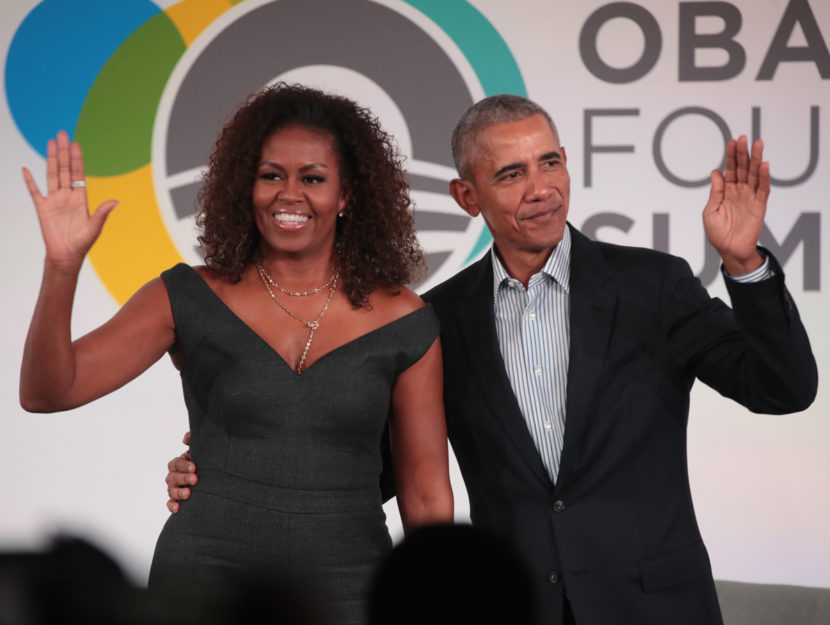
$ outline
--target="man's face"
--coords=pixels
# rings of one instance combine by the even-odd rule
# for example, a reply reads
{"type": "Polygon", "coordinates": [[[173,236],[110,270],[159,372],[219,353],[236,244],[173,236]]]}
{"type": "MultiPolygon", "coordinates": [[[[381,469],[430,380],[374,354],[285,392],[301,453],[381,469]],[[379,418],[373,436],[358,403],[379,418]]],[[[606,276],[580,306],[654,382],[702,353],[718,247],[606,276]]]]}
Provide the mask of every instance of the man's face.
{"type": "Polygon", "coordinates": [[[497,248],[502,256],[520,253],[541,254],[550,252],[563,236],[569,204],[570,177],[567,170],[565,152],[547,119],[540,113],[521,120],[490,126],[481,131],[477,137],[475,153],[471,161],[471,180],[457,181],[452,195],[468,213],[475,216],[480,212],[493,236],[497,248]]]}

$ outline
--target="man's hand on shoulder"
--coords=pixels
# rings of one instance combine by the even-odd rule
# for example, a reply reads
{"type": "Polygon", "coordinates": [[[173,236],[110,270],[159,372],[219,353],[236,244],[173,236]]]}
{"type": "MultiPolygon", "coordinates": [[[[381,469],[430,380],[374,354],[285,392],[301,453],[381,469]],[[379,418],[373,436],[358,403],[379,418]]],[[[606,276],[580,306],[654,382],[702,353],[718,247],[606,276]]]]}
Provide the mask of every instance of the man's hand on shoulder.
{"type": "MultiPolygon", "coordinates": [[[[178,513],[180,508],[180,502],[189,499],[191,492],[190,487],[198,482],[195,463],[192,461],[189,450],[168,462],[168,473],[166,479],[169,498],[167,505],[170,512],[174,514],[178,513]]],[[[185,445],[190,445],[190,432],[187,432],[183,439],[185,445]]]]}

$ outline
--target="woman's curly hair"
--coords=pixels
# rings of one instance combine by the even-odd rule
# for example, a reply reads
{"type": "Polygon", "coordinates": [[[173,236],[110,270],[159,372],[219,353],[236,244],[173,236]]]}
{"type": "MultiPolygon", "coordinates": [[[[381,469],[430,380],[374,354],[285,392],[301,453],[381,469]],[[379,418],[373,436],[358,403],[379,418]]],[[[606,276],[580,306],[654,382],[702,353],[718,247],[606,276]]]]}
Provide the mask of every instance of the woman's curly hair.
{"type": "Polygon", "coordinates": [[[354,307],[366,305],[368,296],[376,288],[396,288],[412,281],[423,268],[423,254],[416,238],[410,207],[409,188],[399,154],[390,135],[383,131],[374,115],[348,99],[303,86],[279,83],[250,96],[222,130],[214,148],[199,196],[197,223],[201,230],[199,241],[203,248],[207,265],[231,282],[239,282],[246,267],[256,261],[261,252],[261,237],[253,216],[252,195],[263,144],[278,129],[295,124],[331,133],[339,159],[341,179],[349,193],[344,216],[337,221],[336,235],[339,269],[347,296],[354,307]]]}

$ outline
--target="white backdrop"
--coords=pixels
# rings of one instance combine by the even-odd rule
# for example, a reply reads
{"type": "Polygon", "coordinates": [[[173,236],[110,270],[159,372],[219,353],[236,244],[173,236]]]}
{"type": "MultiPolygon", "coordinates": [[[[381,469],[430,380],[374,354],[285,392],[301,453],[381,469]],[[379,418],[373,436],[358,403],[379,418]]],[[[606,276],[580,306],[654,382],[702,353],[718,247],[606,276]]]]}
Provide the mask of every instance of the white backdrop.
{"type": "MultiPolygon", "coordinates": [[[[754,108],[775,178],[784,181],[804,177],[800,184],[773,187],[767,221],[770,236],[783,250],[788,283],[810,334],[821,375],[830,364],[828,261],[830,173],[825,151],[830,147],[830,53],[830,4],[825,0],[736,0],[721,4],[727,17],[688,17],[698,3],[648,0],[625,4],[630,16],[601,15],[621,4],[543,0],[475,0],[469,3],[495,28],[516,61],[527,95],[547,108],[557,121],[572,177],[571,222],[603,240],[665,248],[688,259],[694,270],[704,273],[704,239],[699,217],[708,189],[680,185],[677,180],[703,179],[720,160],[723,142],[716,122],[722,121],[733,134],[751,133],[754,108]],[[697,35],[716,34],[738,18],[741,26],[727,50],[701,47],[690,55],[689,23],[697,35]],[[720,67],[717,80],[705,75],[686,81],[693,67],[720,67]],[[625,73],[650,51],[655,52],[652,65],[625,73]],[[600,23],[594,38],[587,36],[591,15],[600,23]],[[616,146],[603,153],[595,146],[616,146]]],[[[6,97],[0,100],[0,183],[4,189],[1,237],[2,349],[0,356],[0,549],[33,548],[57,531],[86,534],[114,554],[139,583],[145,581],[155,540],[166,517],[164,481],[167,460],[180,452],[187,421],[176,371],[165,359],[128,386],[90,406],[59,415],[29,415],[18,406],[17,389],[23,341],[39,285],[43,251],[35,216],[18,169],[25,164],[42,178],[43,159],[25,139],[6,97]]],[[[698,384],[693,393],[689,432],[689,462],[698,517],[717,578],[830,587],[830,513],[829,395],[824,384],[814,405],[804,413],[782,417],[752,415],[698,384]]],[[[407,152],[408,130],[377,85],[343,73],[311,68],[292,77],[349,93],[373,105],[407,152]]],[[[472,48],[457,25],[438,24],[441,3],[377,0],[427,31],[460,66],[472,48]]],[[[81,274],[73,321],[76,336],[96,326],[115,312],[118,304],[89,262],[81,274]]],[[[0,7],[0,48],[5,62],[12,38],[37,1],[21,0],[0,7]]],[[[39,89],[74,71],[69,59],[56,55],[52,70],[29,77],[39,89]]],[[[458,519],[467,518],[467,503],[457,469],[453,474],[458,519]]],[[[386,506],[394,534],[400,533],[395,506],[386,506]]],[[[472,81],[483,70],[464,66],[461,73],[472,81]]],[[[709,289],[722,297],[726,291],[717,278],[709,289]]],[[[208,5],[232,5],[225,0],[199,0],[208,5]]],[[[175,2],[156,0],[156,6],[168,10],[175,2]]],[[[62,98],[57,86],[50,94],[56,103],[62,98]]],[[[475,98],[487,89],[470,85],[475,98]]],[[[94,5],[94,0],[76,0],[69,4],[94,5]]]]}

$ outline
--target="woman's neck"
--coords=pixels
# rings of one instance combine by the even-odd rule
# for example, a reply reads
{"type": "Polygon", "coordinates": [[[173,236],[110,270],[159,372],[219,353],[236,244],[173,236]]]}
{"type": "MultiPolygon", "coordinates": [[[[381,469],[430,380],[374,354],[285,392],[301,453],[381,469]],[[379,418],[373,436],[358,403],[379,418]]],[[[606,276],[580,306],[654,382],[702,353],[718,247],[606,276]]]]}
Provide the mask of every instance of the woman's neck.
{"type": "Polygon", "coordinates": [[[293,257],[289,255],[277,255],[271,254],[260,259],[259,262],[274,281],[284,288],[294,291],[303,291],[315,288],[329,280],[336,269],[336,255],[328,258],[310,259],[306,257],[293,257]]]}

